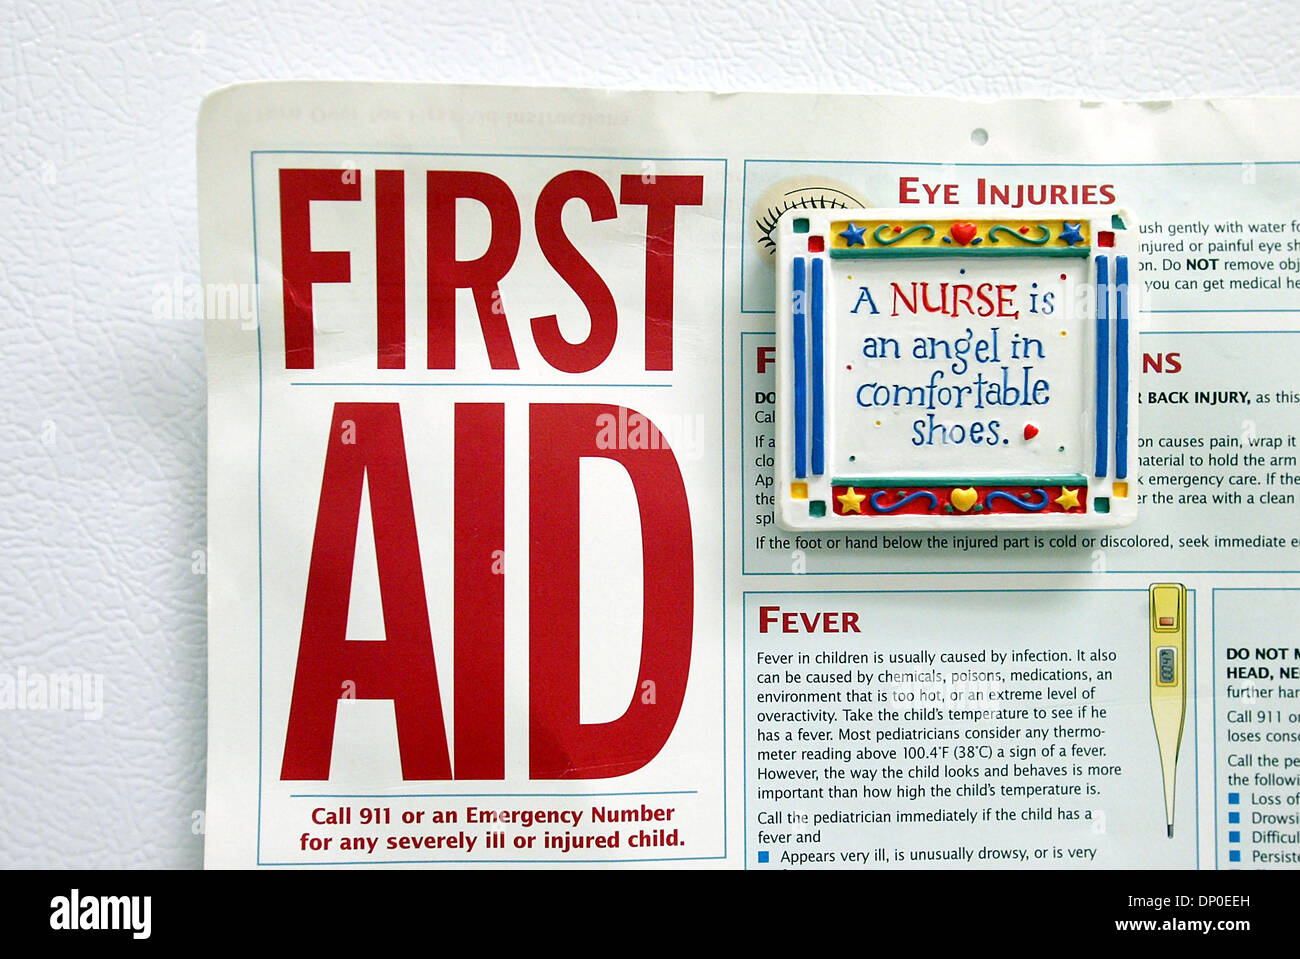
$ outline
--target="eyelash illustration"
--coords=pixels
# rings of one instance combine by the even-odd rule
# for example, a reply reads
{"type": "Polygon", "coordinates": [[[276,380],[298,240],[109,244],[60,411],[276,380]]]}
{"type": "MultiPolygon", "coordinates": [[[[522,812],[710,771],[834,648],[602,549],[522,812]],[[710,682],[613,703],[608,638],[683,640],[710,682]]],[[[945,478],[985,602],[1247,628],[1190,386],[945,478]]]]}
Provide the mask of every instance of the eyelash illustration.
{"type": "Polygon", "coordinates": [[[758,231],[757,242],[770,255],[774,255],[776,244],[772,234],[780,218],[791,209],[844,209],[861,207],[862,203],[850,194],[840,190],[824,186],[820,187],[804,187],[785,194],[779,202],[760,213],[755,219],[754,223],[758,231]]]}

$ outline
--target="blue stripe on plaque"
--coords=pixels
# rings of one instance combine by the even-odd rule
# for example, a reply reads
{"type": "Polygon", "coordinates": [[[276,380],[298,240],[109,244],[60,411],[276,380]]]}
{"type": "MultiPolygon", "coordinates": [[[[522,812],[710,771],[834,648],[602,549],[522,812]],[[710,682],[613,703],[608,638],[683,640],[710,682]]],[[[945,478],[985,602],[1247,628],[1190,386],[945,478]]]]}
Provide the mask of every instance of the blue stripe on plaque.
{"type": "Polygon", "coordinates": [[[806,258],[798,257],[793,260],[793,358],[794,380],[794,427],[795,451],[794,474],[796,478],[804,478],[806,474],[807,448],[807,395],[806,342],[806,258]]]}
{"type": "Polygon", "coordinates": [[[823,309],[823,274],[824,260],[815,257],[812,262],[811,314],[811,423],[812,433],[811,470],[814,476],[824,474],[825,418],[824,400],[823,309]]]}
{"type": "Polygon", "coordinates": [[[1096,476],[1105,477],[1108,471],[1109,423],[1109,404],[1110,310],[1109,257],[1099,256],[1095,260],[1097,281],[1096,304],[1096,337],[1095,442],[1096,458],[1094,471],[1096,476]]]}
{"type": "Polygon", "coordinates": [[[1116,419],[1115,442],[1116,477],[1122,479],[1127,477],[1127,464],[1129,417],[1129,334],[1128,260],[1127,256],[1117,256],[1115,261],[1116,331],[1115,353],[1116,377],[1116,419]]]}

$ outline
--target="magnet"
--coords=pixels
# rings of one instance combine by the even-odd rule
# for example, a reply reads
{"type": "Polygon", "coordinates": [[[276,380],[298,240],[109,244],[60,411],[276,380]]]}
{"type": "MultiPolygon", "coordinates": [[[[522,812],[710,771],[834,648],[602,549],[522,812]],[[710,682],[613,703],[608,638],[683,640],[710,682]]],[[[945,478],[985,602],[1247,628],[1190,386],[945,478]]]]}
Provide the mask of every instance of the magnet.
{"type": "Polygon", "coordinates": [[[777,342],[777,521],[793,530],[876,527],[887,529],[1117,527],[1134,521],[1140,497],[1129,495],[1138,440],[1135,351],[1145,319],[1136,282],[1137,233],[1133,213],[1104,206],[1088,208],[923,208],[804,209],[776,224],[777,342]],[[830,507],[818,516],[809,506],[816,501],[830,507]]]}

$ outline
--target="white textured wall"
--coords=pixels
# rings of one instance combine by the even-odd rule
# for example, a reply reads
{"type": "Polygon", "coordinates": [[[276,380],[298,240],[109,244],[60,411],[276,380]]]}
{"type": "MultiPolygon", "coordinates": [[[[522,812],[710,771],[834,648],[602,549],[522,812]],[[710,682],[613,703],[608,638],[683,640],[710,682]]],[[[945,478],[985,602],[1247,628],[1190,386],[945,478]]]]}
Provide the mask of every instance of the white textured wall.
{"type": "Polygon", "coordinates": [[[1094,4],[1015,0],[975,5],[946,0],[868,3],[818,0],[497,3],[484,0],[376,3],[369,13],[340,0],[180,3],[4,2],[0,72],[0,297],[0,675],[31,671],[103,674],[105,707],[99,722],[64,713],[0,710],[0,865],[200,865],[202,839],[191,832],[192,815],[203,806],[205,775],[205,584],[191,569],[205,542],[204,367],[199,321],[154,317],[160,290],[197,283],[193,128],[200,99],[209,90],[236,81],[306,77],[672,88],[1160,98],[1204,94],[1300,93],[1300,19],[1286,0],[1246,4],[1152,0],[1094,4]]]}

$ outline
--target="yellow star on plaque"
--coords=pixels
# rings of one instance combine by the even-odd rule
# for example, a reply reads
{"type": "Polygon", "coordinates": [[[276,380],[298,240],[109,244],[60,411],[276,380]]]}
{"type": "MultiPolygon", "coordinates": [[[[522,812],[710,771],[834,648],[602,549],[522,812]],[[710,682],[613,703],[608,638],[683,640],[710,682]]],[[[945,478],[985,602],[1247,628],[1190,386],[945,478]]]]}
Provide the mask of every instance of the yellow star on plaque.
{"type": "Polygon", "coordinates": [[[1067,511],[1072,508],[1077,508],[1081,506],[1078,497],[1078,490],[1062,487],[1062,492],[1060,496],[1054,500],[1062,509],[1067,511]]]}
{"type": "Polygon", "coordinates": [[[865,494],[857,494],[854,488],[850,487],[845,493],[836,497],[840,503],[844,513],[848,513],[853,512],[861,514],[862,512],[861,504],[866,498],[865,494]]]}

